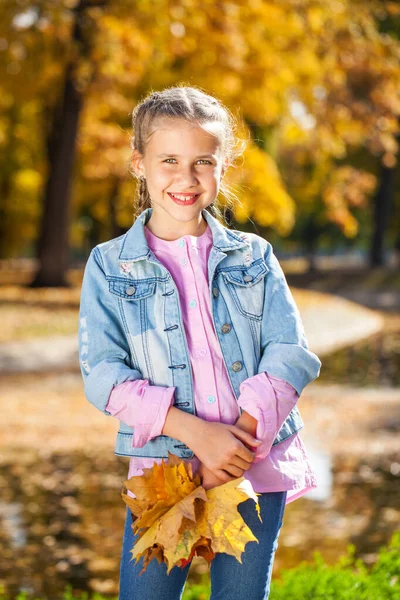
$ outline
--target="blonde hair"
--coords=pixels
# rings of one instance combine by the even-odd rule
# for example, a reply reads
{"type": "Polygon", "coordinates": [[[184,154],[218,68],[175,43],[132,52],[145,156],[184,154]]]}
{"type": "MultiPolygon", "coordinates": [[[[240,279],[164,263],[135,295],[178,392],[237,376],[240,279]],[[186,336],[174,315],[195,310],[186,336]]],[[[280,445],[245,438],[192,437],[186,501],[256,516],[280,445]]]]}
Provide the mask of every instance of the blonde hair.
{"type": "MultiPolygon", "coordinates": [[[[220,123],[222,134],[215,134],[219,136],[224,157],[227,161],[227,167],[231,166],[237,158],[243,154],[248,141],[236,136],[237,122],[231,111],[217,99],[195,87],[183,86],[167,87],[161,91],[152,92],[133,109],[132,116],[133,134],[131,140],[132,157],[134,150],[144,155],[146,144],[152,134],[157,128],[157,123],[159,119],[169,118],[174,119],[183,118],[200,126],[211,122],[220,123]]],[[[142,211],[151,206],[151,201],[145,178],[138,176],[133,169],[129,168],[130,173],[138,180],[134,202],[134,217],[139,216],[142,211]]],[[[212,215],[226,222],[225,209],[232,214],[232,209],[237,198],[231,187],[222,179],[220,189],[226,200],[226,207],[222,212],[216,199],[207,208],[212,215]]]]}

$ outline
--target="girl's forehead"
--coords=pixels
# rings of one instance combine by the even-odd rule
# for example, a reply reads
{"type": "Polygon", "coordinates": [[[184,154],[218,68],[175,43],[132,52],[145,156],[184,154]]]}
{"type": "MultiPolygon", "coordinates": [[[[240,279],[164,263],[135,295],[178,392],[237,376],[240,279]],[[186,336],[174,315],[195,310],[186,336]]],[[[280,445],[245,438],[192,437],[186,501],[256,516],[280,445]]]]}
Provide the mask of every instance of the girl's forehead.
{"type": "Polygon", "coordinates": [[[182,146],[190,139],[191,146],[198,146],[210,151],[217,151],[221,145],[223,137],[222,123],[212,122],[208,122],[200,124],[183,119],[166,119],[155,124],[154,128],[149,140],[149,144],[153,143],[154,146],[156,143],[159,151],[159,143],[172,141],[174,145],[179,144],[182,146]]]}

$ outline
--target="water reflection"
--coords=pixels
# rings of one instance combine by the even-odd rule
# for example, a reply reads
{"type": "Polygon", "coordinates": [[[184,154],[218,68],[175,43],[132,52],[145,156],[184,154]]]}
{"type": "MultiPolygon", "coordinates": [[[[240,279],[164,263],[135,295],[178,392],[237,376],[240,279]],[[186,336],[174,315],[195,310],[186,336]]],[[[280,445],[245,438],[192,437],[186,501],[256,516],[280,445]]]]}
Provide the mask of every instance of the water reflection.
{"type": "Polygon", "coordinates": [[[291,567],[303,560],[310,560],[314,551],[319,550],[328,562],[335,562],[340,554],[345,553],[348,543],[356,545],[356,556],[368,562],[376,560],[378,547],[387,543],[392,533],[400,529],[400,479],[399,474],[393,476],[392,465],[399,461],[399,452],[393,455],[370,456],[367,460],[338,454],[332,461],[332,485],[331,492],[325,500],[318,502],[311,500],[311,492],[298,501],[288,505],[285,514],[285,530],[280,543],[281,551],[277,559],[279,567],[291,567]]]}
{"type": "Polygon", "coordinates": [[[318,482],[318,487],[308,492],[306,496],[308,500],[321,501],[327,500],[331,496],[332,492],[333,479],[332,474],[332,463],[330,455],[326,452],[320,449],[318,449],[309,442],[307,442],[307,452],[318,482]]]}
{"type": "MultiPolygon", "coordinates": [[[[6,592],[12,595],[24,589],[46,598],[58,597],[68,582],[77,590],[116,595],[125,506],[120,497],[121,486],[127,475],[127,460],[104,453],[92,452],[86,455],[79,453],[42,455],[32,451],[28,458],[17,465],[4,459],[0,467],[0,478],[3,498],[0,510],[0,581],[7,581],[6,592]]],[[[314,551],[319,549],[328,561],[334,562],[350,542],[355,543],[359,557],[372,561],[381,544],[388,542],[393,532],[399,528],[400,516],[400,454],[376,457],[368,462],[339,455],[332,460],[326,453],[307,442],[307,447],[320,484],[318,489],[287,505],[276,560],[276,573],[283,567],[293,566],[304,560],[312,560],[314,551]]],[[[200,558],[192,567],[188,580],[198,580],[198,573],[205,570],[200,558]]]]}
{"type": "Polygon", "coordinates": [[[6,534],[12,546],[17,548],[25,545],[27,540],[26,533],[23,526],[22,517],[22,505],[18,502],[7,503],[1,500],[0,501],[0,519],[3,524],[6,534]]]}

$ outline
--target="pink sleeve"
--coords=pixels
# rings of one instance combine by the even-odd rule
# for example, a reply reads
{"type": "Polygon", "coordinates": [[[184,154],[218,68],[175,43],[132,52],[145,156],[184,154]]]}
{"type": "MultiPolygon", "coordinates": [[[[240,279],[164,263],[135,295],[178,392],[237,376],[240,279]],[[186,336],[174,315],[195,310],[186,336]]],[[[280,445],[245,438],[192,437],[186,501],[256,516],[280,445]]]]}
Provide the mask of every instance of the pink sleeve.
{"type": "Polygon", "coordinates": [[[268,375],[265,371],[243,381],[240,385],[240,395],[238,399],[239,406],[257,420],[256,437],[263,441],[256,449],[256,456],[253,463],[256,463],[263,459],[269,454],[274,440],[283,423],[286,419],[298,400],[299,396],[297,392],[292,385],[280,378],[268,375]]]}
{"type": "Polygon", "coordinates": [[[134,429],[132,447],[142,447],[150,440],[159,435],[161,435],[168,411],[173,402],[174,398],[175,387],[164,387],[149,384],[148,380],[139,379],[137,380],[124,382],[114,387],[110,395],[106,409],[114,416],[134,429]]]}

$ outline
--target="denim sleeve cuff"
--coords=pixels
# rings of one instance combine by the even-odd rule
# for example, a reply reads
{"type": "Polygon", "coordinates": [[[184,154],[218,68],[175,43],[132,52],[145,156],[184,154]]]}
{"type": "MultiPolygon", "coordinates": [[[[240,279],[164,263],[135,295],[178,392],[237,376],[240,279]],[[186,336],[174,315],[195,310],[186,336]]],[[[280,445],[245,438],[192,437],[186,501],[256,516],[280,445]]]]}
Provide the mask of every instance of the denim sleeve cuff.
{"type": "Polygon", "coordinates": [[[134,429],[132,443],[132,447],[142,447],[151,439],[161,434],[168,411],[173,402],[174,397],[175,387],[164,387],[149,384],[148,380],[136,380],[122,383],[113,389],[108,402],[107,407],[111,414],[126,424],[134,429]]]}
{"type": "Polygon", "coordinates": [[[301,345],[293,343],[270,343],[265,349],[261,358],[258,369],[258,373],[266,372],[291,384],[300,396],[304,388],[318,377],[320,372],[321,362],[318,357],[307,348],[301,345]]]}
{"type": "Polygon", "coordinates": [[[276,435],[298,399],[298,394],[292,385],[280,378],[268,375],[265,371],[247,379],[240,386],[240,395],[238,399],[239,406],[257,420],[256,437],[263,441],[256,449],[256,455],[253,462],[256,463],[265,458],[269,453],[276,435]]]}

